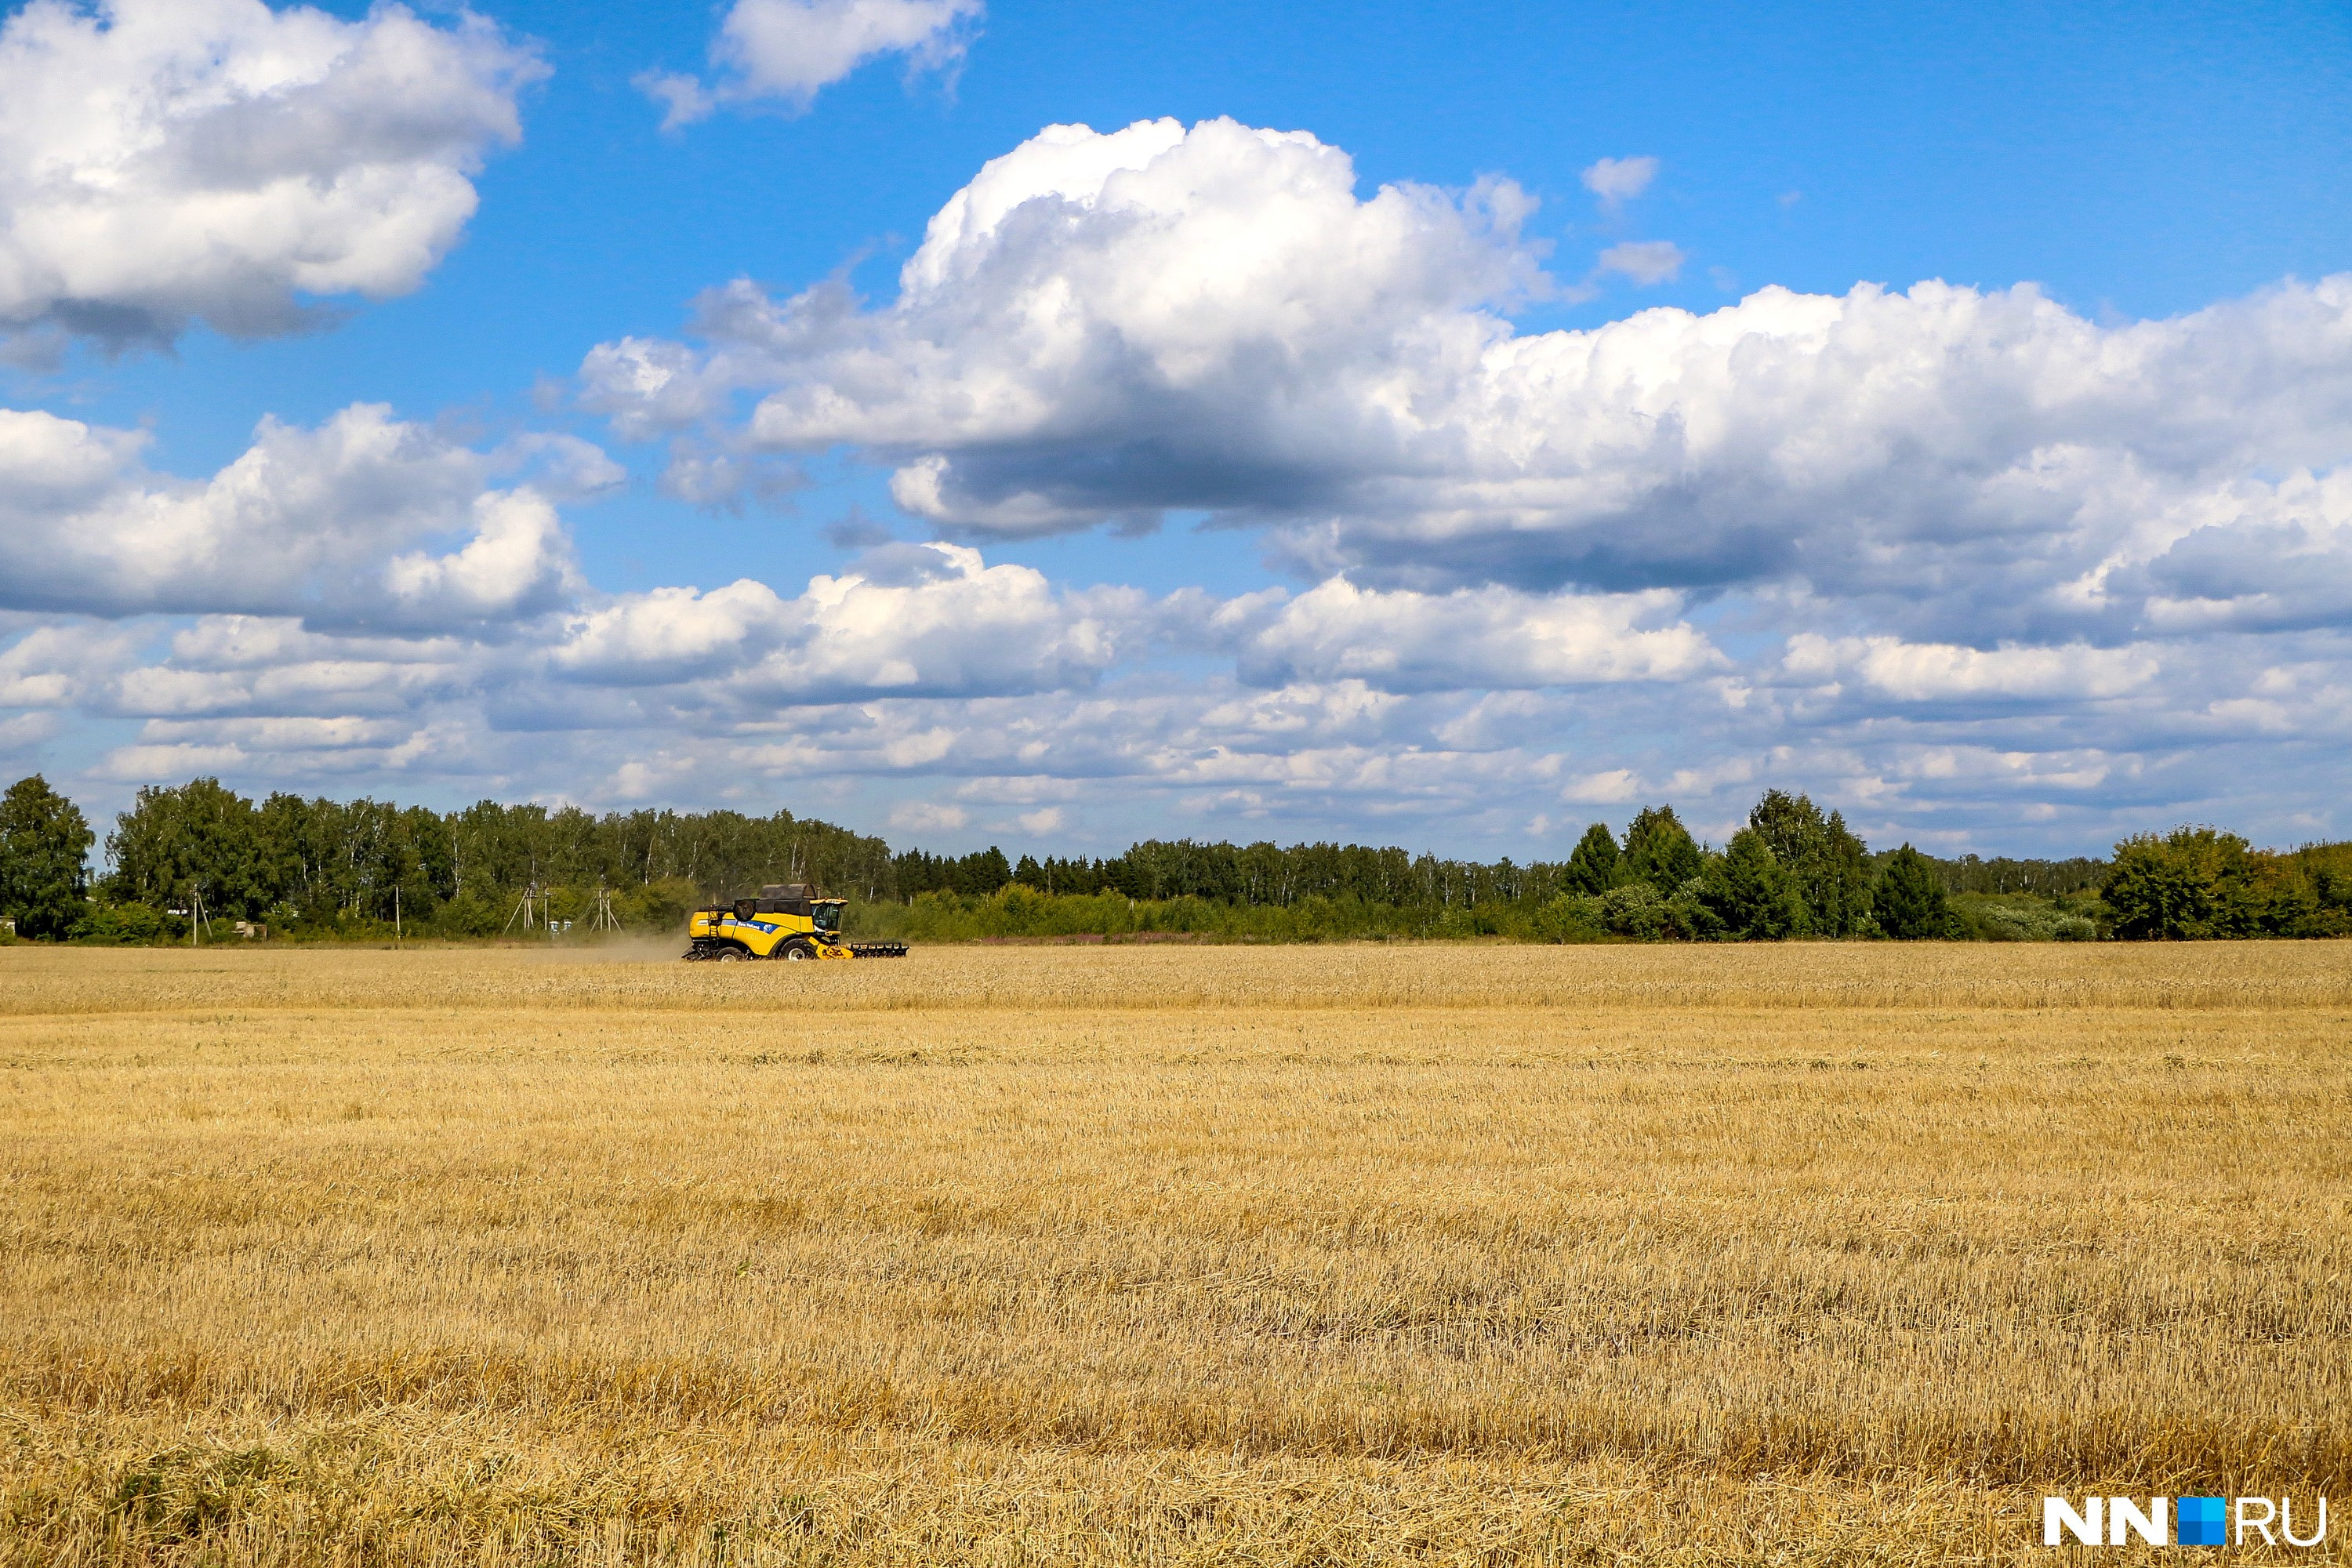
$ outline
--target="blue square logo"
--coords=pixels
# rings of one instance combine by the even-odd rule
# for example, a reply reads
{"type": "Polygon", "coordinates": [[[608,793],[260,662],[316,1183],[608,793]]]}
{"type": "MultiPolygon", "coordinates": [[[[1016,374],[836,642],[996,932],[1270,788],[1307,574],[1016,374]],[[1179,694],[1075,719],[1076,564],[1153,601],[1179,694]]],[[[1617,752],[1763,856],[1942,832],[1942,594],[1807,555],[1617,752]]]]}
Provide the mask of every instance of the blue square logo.
{"type": "Polygon", "coordinates": [[[2226,1499],[2215,1497],[2183,1497],[2176,1500],[2176,1543],[2181,1545],[2220,1546],[2225,1543],[2226,1499]]]}

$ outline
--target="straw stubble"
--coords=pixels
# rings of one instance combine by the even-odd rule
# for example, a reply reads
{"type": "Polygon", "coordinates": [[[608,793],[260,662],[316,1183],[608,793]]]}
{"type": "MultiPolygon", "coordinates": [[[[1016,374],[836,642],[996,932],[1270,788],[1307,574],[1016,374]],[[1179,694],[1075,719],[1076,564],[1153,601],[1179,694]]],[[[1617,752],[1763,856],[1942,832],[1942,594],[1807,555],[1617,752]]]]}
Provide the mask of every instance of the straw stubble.
{"type": "Polygon", "coordinates": [[[932,950],[899,964],[694,967],[509,952],[0,952],[3,1523],[15,1562],[1138,1562],[1896,1561],[2038,1556],[2042,1492],[2347,1491],[2352,1247],[2346,1108],[2352,952],[2336,943],[2181,947],[1309,948],[932,950]]]}

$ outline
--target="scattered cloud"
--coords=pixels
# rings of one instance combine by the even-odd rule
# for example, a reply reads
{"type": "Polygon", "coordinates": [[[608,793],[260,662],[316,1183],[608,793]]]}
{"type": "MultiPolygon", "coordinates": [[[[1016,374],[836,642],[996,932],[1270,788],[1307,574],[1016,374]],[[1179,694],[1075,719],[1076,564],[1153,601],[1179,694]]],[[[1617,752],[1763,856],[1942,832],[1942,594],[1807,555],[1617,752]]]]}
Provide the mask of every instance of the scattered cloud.
{"type": "Polygon", "coordinates": [[[896,537],[888,527],[868,515],[859,504],[854,503],[845,516],[825,526],[822,531],[826,542],[836,549],[865,550],[893,542],[896,537]]]}
{"type": "Polygon", "coordinates": [[[36,0],[0,24],[0,334],[41,341],[82,336],[113,347],[167,344],[194,321],[246,338],[298,330],[320,319],[307,300],[399,295],[416,287],[455,242],[478,205],[472,177],[489,151],[519,141],[518,92],[545,73],[538,57],[471,12],[438,26],[392,3],[348,23],[310,7],[274,10],[260,0],[36,0]]]}
{"type": "Polygon", "coordinates": [[[1581,182],[1606,205],[1613,207],[1645,192],[1659,170],[1659,159],[1647,155],[1624,158],[1603,157],[1581,171],[1581,182]]]}
{"type": "Polygon", "coordinates": [[[1642,286],[1652,286],[1676,279],[1686,258],[1679,247],[1669,241],[1622,242],[1602,250],[1595,266],[1597,273],[1621,275],[1642,286]]]}
{"type": "Polygon", "coordinates": [[[793,495],[807,486],[807,477],[798,465],[762,452],[741,450],[739,445],[714,447],[683,438],[671,443],[670,457],[658,483],[663,493],[710,511],[741,515],[749,506],[773,511],[790,510],[793,495]]]}
{"type": "Polygon", "coordinates": [[[0,654],[0,708],[52,709],[76,703],[93,694],[104,679],[136,660],[133,639],[115,626],[72,623],[37,626],[0,654]]]}
{"type": "Polygon", "coordinates": [[[707,594],[679,587],[617,596],[581,614],[551,653],[554,668],[572,678],[606,685],[667,684],[708,676],[751,708],[895,696],[952,697],[1074,689],[1092,685],[1115,660],[1145,601],[1132,589],[1060,594],[1032,567],[986,564],[976,549],[941,543],[880,547],[839,576],[819,575],[793,601],[749,579],[707,594]]]}
{"type": "Polygon", "coordinates": [[[2145,688],[2160,673],[2158,658],[2147,647],[2104,648],[2077,644],[2040,647],[2008,646],[1987,650],[1947,644],[1916,644],[1890,636],[1833,639],[1801,632],[1790,639],[1783,668],[1796,679],[1822,681],[1853,678],[1874,693],[1903,701],[1920,702],[1974,700],[2079,700],[2121,696],[2145,688]]]}
{"type": "Polygon", "coordinates": [[[1620,768],[1575,776],[1559,793],[1559,800],[1569,804],[1623,805],[1635,802],[1642,796],[1642,785],[1639,777],[1630,769],[1620,768]]]}
{"type": "MultiPolygon", "coordinates": [[[[1347,155],[1303,133],[1160,121],[1109,133],[1055,126],[988,165],[936,213],[890,299],[866,301],[834,281],[783,299],[738,280],[699,300],[690,339],[623,338],[587,355],[579,385],[621,440],[667,444],[666,490],[718,509],[786,499],[813,452],[875,464],[930,543],[854,509],[822,531],[846,557],[809,578],[602,591],[577,563],[566,517],[628,479],[601,446],[541,431],[479,446],[362,404],[311,425],[263,421],[246,452],[210,476],[158,472],[149,435],[41,413],[0,410],[0,752],[23,757],[77,714],[112,748],[81,776],[105,789],[211,769],[248,784],[468,798],[482,793],[804,809],[918,836],[1235,833],[1387,838],[1526,855],[1529,822],[1573,839],[1578,807],[1615,816],[1663,796],[1718,834],[1765,781],[1814,789],[1875,837],[2081,845],[2118,826],[2189,815],[2314,832],[2341,795],[2334,737],[2352,720],[2352,278],[2288,283],[2167,321],[2090,321],[2027,288],[1761,291],[1707,313],[1655,308],[1584,331],[1519,332],[1515,302],[1557,291],[1517,186],[1359,188],[1347,155]],[[1092,527],[1144,531],[1168,512],[1256,531],[1287,584],[1235,595],[1059,583],[995,542],[1092,527]]],[[[1614,247],[1616,276],[1662,281],[1684,258],[1656,240],[1614,247]]]]}
{"type": "Polygon", "coordinates": [[[889,826],[909,832],[954,832],[961,829],[970,819],[969,812],[960,806],[919,801],[904,803],[893,808],[888,816],[889,826]]]}
{"type": "Polygon", "coordinates": [[[719,108],[771,101],[794,112],[805,110],[822,89],[848,76],[866,60],[887,55],[905,56],[911,70],[950,70],[960,63],[983,10],[982,0],[734,0],[710,48],[714,82],[676,73],[646,73],[636,85],[665,107],[664,129],[674,129],[707,117],[719,108]]]}
{"type": "Polygon", "coordinates": [[[1633,680],[1672,680],[1688,678],[1725,663],[1705,637],[1682,622],[1646,626],[1678,614],[1681,595],[1664,591],[1627,595],[1528,595],[1500,588],[1458,589],[1447,595],[1369,591],[1336,576],[1284,605],[1273,622],[1248,642],[1240,663],[1244,678],[1267,685],[1355,679],[1385,689],[1404,691],[1573,686],[1633,680]]]}

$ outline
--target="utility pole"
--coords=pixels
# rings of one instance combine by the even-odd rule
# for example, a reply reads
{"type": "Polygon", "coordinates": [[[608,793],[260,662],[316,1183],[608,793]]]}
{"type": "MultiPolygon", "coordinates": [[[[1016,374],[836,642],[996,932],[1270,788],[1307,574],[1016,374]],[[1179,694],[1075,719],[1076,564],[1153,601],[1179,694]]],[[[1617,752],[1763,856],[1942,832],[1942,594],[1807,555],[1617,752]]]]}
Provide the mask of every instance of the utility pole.
{"type": "Polygon", "coordinates": [[[541,896],[537,883],[534,879],[527,887],[504,930],[511,930],[518,918],[521,919],[525,931],[532,931],[536,920],[543,920],[545,900],[541,896]]]}
{"type": "Polygon", "coordinates": [[[403,932],[401,905],[401,887],[395,882],[394,893],[395,910],[395,931],[396,941],[401,939],[403,932]]]}

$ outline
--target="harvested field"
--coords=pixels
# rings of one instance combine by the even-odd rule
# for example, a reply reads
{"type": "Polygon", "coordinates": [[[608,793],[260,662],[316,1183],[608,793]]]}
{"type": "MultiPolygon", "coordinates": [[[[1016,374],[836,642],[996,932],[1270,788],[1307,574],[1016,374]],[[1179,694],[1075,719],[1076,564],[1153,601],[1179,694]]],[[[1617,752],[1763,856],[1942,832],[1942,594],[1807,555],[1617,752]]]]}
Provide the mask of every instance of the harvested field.
{"type": "Polygon", "coordinates": [[[0,951],[0,1563],[1151,1563],[2066,1562],[2039,1544],[2042,1493],[2352,1493],[2352,943],[2168,946],[1014,947],[921,951],[903,963],[695,966],[519,952],[0,951]]]}

